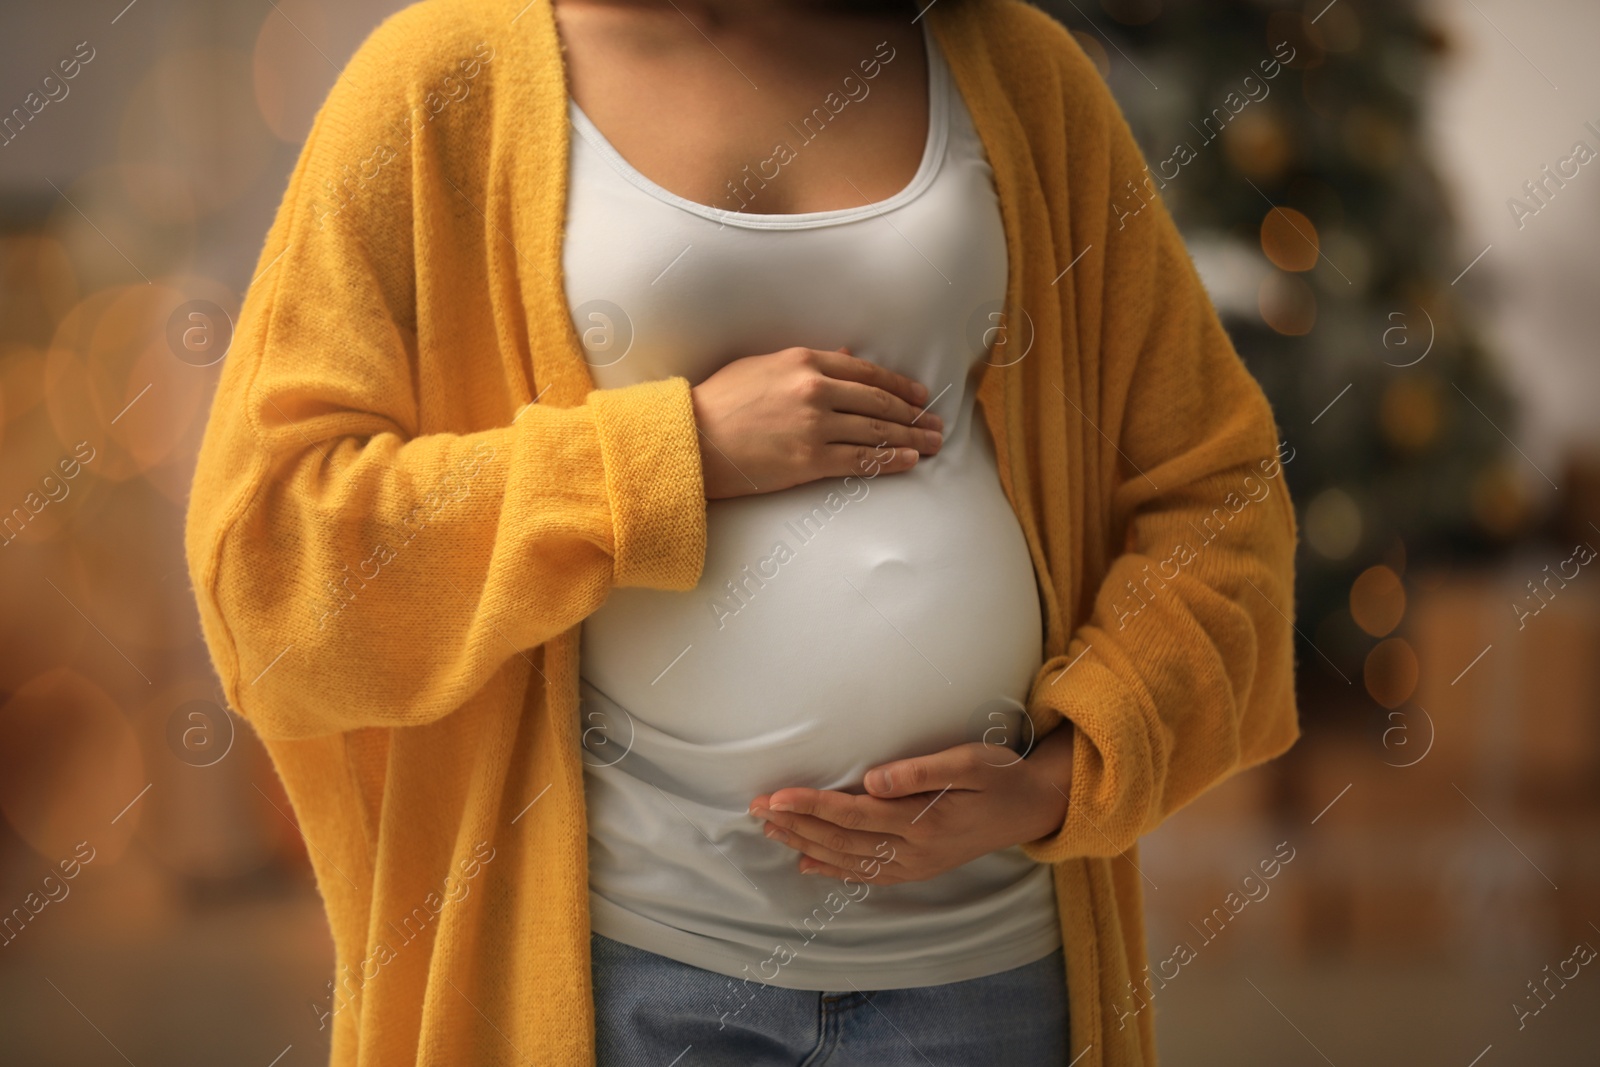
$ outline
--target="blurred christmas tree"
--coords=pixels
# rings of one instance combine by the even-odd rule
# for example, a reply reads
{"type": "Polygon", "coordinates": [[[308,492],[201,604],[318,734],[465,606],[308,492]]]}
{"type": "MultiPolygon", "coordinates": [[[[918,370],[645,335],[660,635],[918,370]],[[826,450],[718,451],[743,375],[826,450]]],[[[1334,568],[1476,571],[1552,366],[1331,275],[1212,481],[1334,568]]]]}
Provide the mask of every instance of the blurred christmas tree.
{"type": "Polygon", "coordinates": [[[1339,671],[1360,689],[1363,663],[1380,633],[1362,630],[1350,613],[1352,586],[1364,570],[1382,564],[1405,576],[1407,561],[1439,563],[1492,553],[1529,525],[1529,510],[1509,461],[1512,402],[1475,334],[1469,311],[1473,249],[1457,248],[1446,197],[1424,141],[1423,108],[1433,66],[1448,48],[1413,0],[1313,0],[1304,6],[1224,0],[1037,0],[1071,29],[1108,78],[1240,354],[1264,387],[1295,458],[1285,467],[1302,526],[1297,592],[1303,689],[1310,696],[1339,671]]]}

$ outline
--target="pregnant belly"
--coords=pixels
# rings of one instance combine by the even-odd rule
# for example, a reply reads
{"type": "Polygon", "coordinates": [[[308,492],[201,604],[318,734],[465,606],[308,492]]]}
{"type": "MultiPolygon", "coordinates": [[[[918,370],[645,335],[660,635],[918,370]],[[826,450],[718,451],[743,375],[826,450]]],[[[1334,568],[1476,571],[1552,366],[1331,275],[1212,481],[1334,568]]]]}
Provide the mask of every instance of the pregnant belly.
{"type": "Polygon", "coordinates": [[[584,622],[580,645],[586,762],[612,765],[673,795],[740,812],[759,793],[789,785],[860,792],[864,771],[887,760],[925,754],[981,737],[998,705],[1024,701],[1042,655],[1041,619],[1033,568],[1020,526],[1000,486],[986,429],[904,473],[819,480],[781,492],[708,502],[708,555],[700,584],[688,593],[620,587],[584,622]]]}

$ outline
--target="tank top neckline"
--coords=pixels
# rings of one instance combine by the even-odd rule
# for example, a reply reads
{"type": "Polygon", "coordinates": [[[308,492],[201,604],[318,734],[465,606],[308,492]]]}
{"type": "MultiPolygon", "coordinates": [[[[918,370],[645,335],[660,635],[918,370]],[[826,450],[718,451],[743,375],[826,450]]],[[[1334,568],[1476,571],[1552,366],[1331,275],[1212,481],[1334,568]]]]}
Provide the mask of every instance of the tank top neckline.
{"type": "Polygon", "coordinates": [[[628,182],[656,199],[687,212],[720,223],[754,229],[803,229],[841,224],[881,215],[915,200],[933,183],[942,165],[949,134],[949,76],[935,39],[924,22],[921,28],[927,63],[928,130],[919,167],[909,183],[890,198],[859,206],[800,213],[766,213],[731,211],[694,201],[667,190],[631,165],[569,95],[569,116],[574,130],[628,182]]]}

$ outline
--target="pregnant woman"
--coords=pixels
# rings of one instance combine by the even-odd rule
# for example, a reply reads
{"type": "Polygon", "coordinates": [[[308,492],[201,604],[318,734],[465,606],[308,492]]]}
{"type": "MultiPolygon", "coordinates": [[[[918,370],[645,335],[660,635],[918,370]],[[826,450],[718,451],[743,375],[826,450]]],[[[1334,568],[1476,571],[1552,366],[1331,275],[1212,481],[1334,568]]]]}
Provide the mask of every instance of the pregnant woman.
{"type": "Polygon", "coordinates": [[[1066,1062],[1066,990],[1052,873],[1018,847],[1059,827],[1067,796],[1066,733],[1023,763],[994,743],[992,792],[977,804],[959,795],[852,804],[870,767],[1020,730],[986,714],[1021,704],[1042,661],[1042,617],[1027,542],[1001,488],[992,440],[975,406],[975,388],[990,353],[969,335],[968,320],[1006,297],[1006,240],[985,152],[925,22],[904,6],[727,3],[703,10],[728,61],[707,49],[696,25],[662,3],[561,0],[557,7],[571,77],[574,136],[564,253],[565,286],[597,385],[607,389],[680,375],[692,383],[709,499],[704,573],[694,590],[617,589],[581,626],[595,992],[601,1063],[665,1063],[692,1044],[696,1063],[754,1064],[976,1062],[995,1055],[1017,1065],[1066,1062]],[[941,833],[935,857],[915,856],[923,823],[941,833]],[[843,881],[821,885],[785,842],[843,881]],[[925,857],[951,869],[904,885],[925,857]],[[946,815],[978,824],[964,841],[946,815]],[[860,814],[856,834],[826,821],[860,814]]]}
{"type": "Polygon", "coordinates": [[[306,997],[334,1064],[1149,1064],[1155,1054],[1136,839],[1203,790],[1293,743],[1292,558],[1297,534],[1272,413],[1223,333],[1123,120],[1091,65],[1059,23],[1016,0],[855,0],[428,0],[388,20],[352,59],[317,118],[254,273],[208,425],[188,514],[187,549],[206,639],[229,702],[266,744],[304,832],[335,942],[333,979],[306,997]]]}

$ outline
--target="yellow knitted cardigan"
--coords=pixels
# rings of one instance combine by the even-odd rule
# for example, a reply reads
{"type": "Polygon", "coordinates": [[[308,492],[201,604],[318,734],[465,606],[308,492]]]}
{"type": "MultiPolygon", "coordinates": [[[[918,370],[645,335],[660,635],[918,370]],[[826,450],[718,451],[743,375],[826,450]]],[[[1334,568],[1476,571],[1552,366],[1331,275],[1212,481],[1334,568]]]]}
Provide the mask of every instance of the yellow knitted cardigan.
{"type": "MultiPolygon", "coordinates": [[[[334,983],[312,991],[337,1065],[593,1063],[585,815],[577,698],[579,625],[617,585],[691,590],[702,571],[708,526],[689,385],[683,377],[595,391],[559,280],[568,155],[565,73],[548,0],[427,0],[388,19],[356,53],[318,115],[261,253],[207,426],[187,516],[186,549],[206,641],[230,704],[266,744],[302,826],[337,950],[334,983]]],[[[997,446],[1002,484],[1027,536],[1046,620],[1044,658],[1028,704],[1036,728],[1076,730],[1070,803],[1061,831],[1024,847],[1054,869],[1068,973],[1072,1054],[1078,1067],[1156,1063],[1135,839],[1222,778],[1281,753],[1299,736],[1292,684],[1292,561],[1297,535],[1269,405],[1226,338],[1117,107],[1092,65],[1059,23],[1018,0],[976,0],[926,11],[992,163],[1009,251],[1008,354],[985,368],[978,399],[997,446]]]]}

